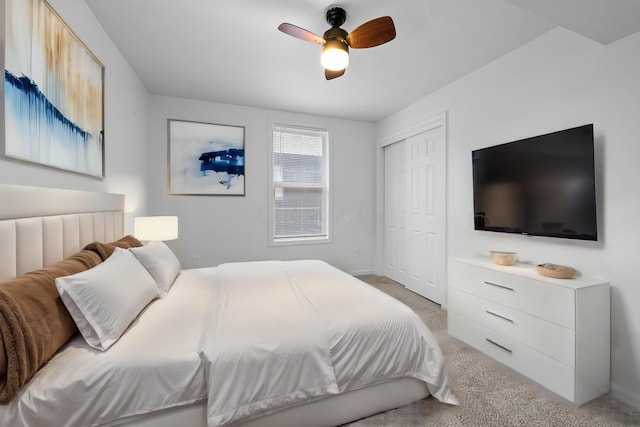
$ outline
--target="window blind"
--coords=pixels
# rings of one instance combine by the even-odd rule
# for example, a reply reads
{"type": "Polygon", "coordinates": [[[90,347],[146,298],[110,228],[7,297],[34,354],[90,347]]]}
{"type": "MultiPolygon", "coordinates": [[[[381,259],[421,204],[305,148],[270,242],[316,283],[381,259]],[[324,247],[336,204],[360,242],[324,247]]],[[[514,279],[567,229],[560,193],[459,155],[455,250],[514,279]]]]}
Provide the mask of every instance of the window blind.
{"type": "Polygon", "coordinates": [[[273,125],[273,192],[274,226],[273,235],[274,239],[295,238],[314,238],[327,236],[327,150],[328,132],[323,130],[273,125]]]}

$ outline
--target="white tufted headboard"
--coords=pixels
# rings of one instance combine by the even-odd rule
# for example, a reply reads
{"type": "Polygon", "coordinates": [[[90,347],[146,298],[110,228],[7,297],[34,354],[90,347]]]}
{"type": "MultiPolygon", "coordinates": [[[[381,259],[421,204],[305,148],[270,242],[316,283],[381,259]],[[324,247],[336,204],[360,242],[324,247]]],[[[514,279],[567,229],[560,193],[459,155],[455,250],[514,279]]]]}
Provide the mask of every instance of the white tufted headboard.
{"type": "Polygon", "coordinates": [[[111,242],[123,236],[124,230],[123,220],[124,202],[124,195],[4,184],[0,184],[0,281],[8,279],[59,261],[79,251],[88,243],[95,241],[111,242]]]}

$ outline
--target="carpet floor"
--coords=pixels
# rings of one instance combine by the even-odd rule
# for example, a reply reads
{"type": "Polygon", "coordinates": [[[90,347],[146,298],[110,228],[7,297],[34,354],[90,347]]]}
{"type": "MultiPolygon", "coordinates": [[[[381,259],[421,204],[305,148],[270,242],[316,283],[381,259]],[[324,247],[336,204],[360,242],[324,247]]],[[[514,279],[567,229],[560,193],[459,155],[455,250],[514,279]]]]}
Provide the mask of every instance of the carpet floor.
{"type": "Polygon", "coordinates": [[[437,339],[444,354],[451,387],[460,402],[459,407],[441,403],[432,397],[345,425],[351,427],[388,426],[398,427],[413,426],[476,426],[481,427],[524,426],[578,426],[583,427],[640,426],[640,411],[626,405],[606,395],[600,397],[578,408],[563,400],[532,381],[500,364],[461,342],[448,336],[446,312],[438,305],[406,289],[398,283],[384,277],[370,275],[359,278],[401,301],[413,309],[431,330],[437,339]]]}

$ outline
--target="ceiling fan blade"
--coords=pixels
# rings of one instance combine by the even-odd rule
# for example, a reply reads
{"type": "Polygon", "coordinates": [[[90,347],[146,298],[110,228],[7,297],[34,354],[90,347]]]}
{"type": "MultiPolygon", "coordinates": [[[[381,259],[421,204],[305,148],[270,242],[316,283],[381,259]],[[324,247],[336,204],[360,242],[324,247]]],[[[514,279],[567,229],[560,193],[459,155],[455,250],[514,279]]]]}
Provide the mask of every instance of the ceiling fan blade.
{"type": "Polygon", "coordinates": [[[349,34],[346,39],[350,47],[355,48],[367,48],[377,46],[393,40],[396,35],[395,27],[392,18],[388,16],[385,16],[374,19],[363,24],[358,27],[349,34]]]}
{"type": "Polygon", "coordinates": [[[325,40],[321,37],[307,30],[289,23],[283,23],[279,25],[278,29],[286,34],[290,35],[299,39],[310,42],[320,44],[324,44],[325,40]]]}
{"type": "Polygon", "coordinates": [[[346,69],[344,69],[336,71],[325,69],[325,74],[326,80],[330,80],[341,76],[345,73],[346,69]]]}

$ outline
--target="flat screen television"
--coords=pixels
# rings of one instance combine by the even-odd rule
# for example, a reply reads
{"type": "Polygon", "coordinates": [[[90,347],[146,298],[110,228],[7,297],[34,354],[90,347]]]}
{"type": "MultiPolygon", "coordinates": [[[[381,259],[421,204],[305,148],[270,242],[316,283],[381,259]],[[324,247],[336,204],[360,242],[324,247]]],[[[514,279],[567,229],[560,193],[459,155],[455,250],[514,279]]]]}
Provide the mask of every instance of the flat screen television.
{"type": "Polygon", "coordinates": [[[474,229],[528,235],[597,241],[597,220],[593,124],[573,128],[490,147],[474,150],[472,154],[474,211],[474,229]]]}

